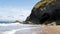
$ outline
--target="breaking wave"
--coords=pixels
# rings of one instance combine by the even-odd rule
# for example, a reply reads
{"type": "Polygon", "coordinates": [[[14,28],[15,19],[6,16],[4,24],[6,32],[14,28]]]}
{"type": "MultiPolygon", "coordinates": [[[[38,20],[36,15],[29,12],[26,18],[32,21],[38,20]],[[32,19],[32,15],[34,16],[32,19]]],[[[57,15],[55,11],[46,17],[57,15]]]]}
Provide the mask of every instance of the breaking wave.
{"type": "Polygon", "coordinates": [[[26,24],[14,23],[11,23],[7,24],[0,24],[0,34],[31,34],[35,33],[35,34],[41,30],[43,28],[39,25],[34,25],[26,24]]]}

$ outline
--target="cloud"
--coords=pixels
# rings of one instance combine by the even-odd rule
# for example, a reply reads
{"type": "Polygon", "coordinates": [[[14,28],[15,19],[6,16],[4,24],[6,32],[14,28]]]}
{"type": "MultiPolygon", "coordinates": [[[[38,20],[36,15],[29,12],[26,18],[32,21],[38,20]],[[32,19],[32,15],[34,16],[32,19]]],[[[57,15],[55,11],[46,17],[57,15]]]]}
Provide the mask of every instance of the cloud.
{"type": "Polygon", "coordinates": [[[19,20],[23,20],[22,21],[26,19],[29,14],[31,13],[30,9],[22,8],[18,7],[20,8],[14,7],[0,7],[0,19],[11,20],[17,20],[15,19],[19,20]]]}

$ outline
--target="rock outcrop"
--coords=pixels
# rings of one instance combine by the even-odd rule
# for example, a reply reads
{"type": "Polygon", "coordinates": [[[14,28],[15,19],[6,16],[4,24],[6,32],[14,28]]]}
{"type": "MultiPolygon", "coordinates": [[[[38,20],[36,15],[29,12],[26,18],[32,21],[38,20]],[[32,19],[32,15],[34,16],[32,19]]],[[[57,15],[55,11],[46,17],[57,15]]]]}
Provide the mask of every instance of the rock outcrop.
{"type": "Polygon", "coordinates": [[[31,13],[30,16],[27,17],[26,22],[26,23],[30,23],[29,22],[33,24],[48,24],[54,22],[56,22],[57,25],[60,25],[59,21],[60,23],[60,0],[42,0],[36,4],[33,8],[31,13]]]}

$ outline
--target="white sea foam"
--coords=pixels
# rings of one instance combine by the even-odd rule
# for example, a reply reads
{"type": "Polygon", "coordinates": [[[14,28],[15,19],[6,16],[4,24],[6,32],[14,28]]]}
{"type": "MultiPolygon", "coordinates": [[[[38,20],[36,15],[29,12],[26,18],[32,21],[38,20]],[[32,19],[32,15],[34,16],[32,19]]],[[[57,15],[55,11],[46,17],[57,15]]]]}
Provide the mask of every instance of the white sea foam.
{"type": "Polygon", "coordinates": [[[19,31],[27,29],[32,29],[30,28],[22,28],[20,29],[19,29],[8,31],[3,32],[2,34],[15,34],[16,31],[19,31]]]}
{"type": "Polygon", "coordinates": [[[13,25],[17,25],[21,23],[11,23],[9,24],[0,24],[0,26],[6,26],[13,25]]]}
{"type": "Polygon", "coordinates": [[[38,25],[34,25],[24,24],[16,23],[12,23],[10,24],[0,24],[0,34],[32,34],[37,31],[40,31],[42,29],[40,27],[42,26],[38,25]]]}

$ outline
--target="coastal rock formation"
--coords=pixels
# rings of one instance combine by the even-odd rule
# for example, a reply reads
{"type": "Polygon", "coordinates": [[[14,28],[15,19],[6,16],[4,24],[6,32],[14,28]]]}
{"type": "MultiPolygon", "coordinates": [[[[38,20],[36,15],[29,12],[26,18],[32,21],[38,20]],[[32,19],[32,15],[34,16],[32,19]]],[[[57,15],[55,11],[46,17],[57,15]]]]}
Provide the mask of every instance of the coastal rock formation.
{"type": "Polygon", "coordinates": [[[30,16],[28,16],[25,22],[27,23],[38,24],[48,24],[54,22],[56,22],[57,25],[60,25],[59,21],[60,23],[60,0],[42,0],[36,4],[33,8],[31,13],[30,16]]]}

